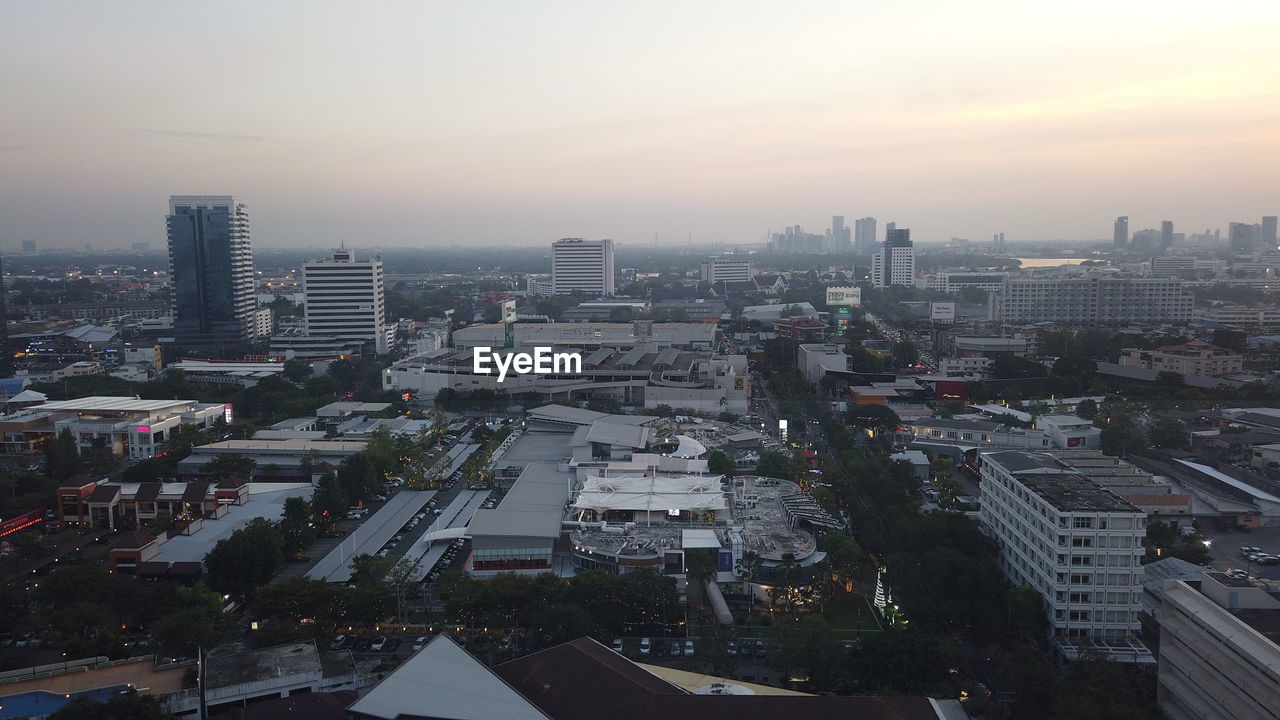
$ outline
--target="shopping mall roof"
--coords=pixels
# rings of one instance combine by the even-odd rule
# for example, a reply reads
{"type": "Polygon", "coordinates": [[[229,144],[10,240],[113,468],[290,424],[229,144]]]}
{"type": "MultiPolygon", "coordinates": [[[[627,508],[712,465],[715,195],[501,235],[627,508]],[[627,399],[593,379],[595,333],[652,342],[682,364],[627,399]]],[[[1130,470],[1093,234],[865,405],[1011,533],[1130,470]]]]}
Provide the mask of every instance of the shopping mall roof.
{"type": "Polygon", "coordinates": [[[625,510],[648,511],[682,510],[701,511],[727,509],[727,501],[721,488],[722,476],[707,476],[665,477],[628,475],[617,477],[587,477],[573,506],[577,508],[599,510],[625,510]]]}

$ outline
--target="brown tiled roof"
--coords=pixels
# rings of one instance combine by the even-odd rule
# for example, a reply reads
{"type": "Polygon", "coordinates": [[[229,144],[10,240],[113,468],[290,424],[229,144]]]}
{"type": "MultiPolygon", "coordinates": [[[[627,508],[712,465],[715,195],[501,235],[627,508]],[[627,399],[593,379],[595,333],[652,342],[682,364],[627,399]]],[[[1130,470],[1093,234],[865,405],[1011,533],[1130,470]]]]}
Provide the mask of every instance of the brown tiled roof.
{"type": "Polygon", "coordinates": [[[96,503],[107,503],[113,501],[120,493],[121,489],[119,485],[111,484],[104,484],[96,487],[87,498],[87,502],[96,503]]]}
{"type": "Polygon", "coordinates": [[[112,549],[126,550],[141,549],[155,542],[157,538],[145,532],[139,531],[133,531],[122,536],[117,542],[112,545],[112,549]]]}
{"type": "Polygon", "coordinates": [[[141,482],[135,495],[136,502],[155,502],[162,489],[162,484],[158,482],[141,482]]]}
{"type": "Polygon", "coordinates": [[[193,482],[187,484],[182,497],[182,502],[193,503],[203,502],[208,492],[209,483],[205,482],[193,482]]]}
{"type": "Polygon", "coordinates": [[[591,639],[582,638],[493,667],[495,673],[555,720],[584,720],[600,718],[696,718],[700,720],[791,720],[810,717],[853,718],[860,720],[936,720],[938,715],[926,697],[850,696],[773,696],[697,695],[664,681],[591,639]]]}

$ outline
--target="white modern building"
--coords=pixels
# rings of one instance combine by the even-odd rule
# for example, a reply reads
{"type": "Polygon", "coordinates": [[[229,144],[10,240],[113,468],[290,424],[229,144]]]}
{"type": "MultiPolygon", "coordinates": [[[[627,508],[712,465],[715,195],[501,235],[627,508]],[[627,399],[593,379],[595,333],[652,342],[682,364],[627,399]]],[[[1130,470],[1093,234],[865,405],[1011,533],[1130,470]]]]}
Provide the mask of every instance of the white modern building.
{"type": "Polygon", "coordinates": [[[896,227],[888,230],[885,242],[882,247],[876,249],[872,257],[872,282],[875,287],[886,288],[894,285],[913,286],[915,273],[914,250],[908,229],[896,227]]]}
{"type": "Polygon", "coordinates": [[[1160,654],[1158,670],[1157,700],[1164,716],[1170,720],[1275,720],[1280,702],[1280,601],[1261,587],[1217,573],[1208,573],[1200,581],[1172,580],[1157,591],[1160,601],[1160,654]]]}
{"type": "Polygon", "coordinates": [[[1048,453],[1003,451],[981,454],[981,526],[1000,546],[1000,566],[1010,583],[1035,589],[1044,599],[1053,641],[1059,654],[1071,661],[1092,650],[1122,662],[1154,662],[1151,652],[1137,638],[1143,588],[1141,584],[1145,514],[1123,498],[1094,483],[1071,466],[1048,453]]]}
{"type": "Polygon", "coordinates": [[[334,249],[329,258],[310,261],[304,265],[305,327],[307,336],[333,337],[343,341],[372,342],[377,354],[382,355],[388,352],[388,333],[385,320],[385,292],[382,260],[378,259],[359,261],[353,249],[334,249]]]}
{"type": "Polygon", "coordinates": [[[798,345],[797,360],[797,365],[805,381],[812,389],[819,386],[823,377],[830,372],[846,372],[848,368],[848,355],[844,352],[845,346],[836,344],[822,343],[807,343],[798,345]]]}
{"type": "Polygon", "coordinates": [[[1006,278],[995,296],[995,309],[998,320],[1003,323],[1031,323],[1048,322],[1085,325],[1130,323],[1153,324],[1190,322],[1195,299],[1180,280],[1161,278],[1109,277],[1094,274],[1080,277],[1060,278],[1006,278]]]}
{"type": "Polygon", "coordinates": [[[602,296],[612,296],[615,292],[615,272],[614,247],[612,239],[588,240],[580,238],[564,238],[553,243],[552,250],[553,269],[552,280],[555,294],[567,294],[578,292],[602,296]]]}
{"type": "Polygon", "coordinates": [[[752,280],[752,263],[748,260],[743,260],[725,257],[712,257],[702,263],[700,267],[700,279],[705,282],[715,283],[726,282],[739,282],[752,280]]]}
{"type": "Polygon", "coordinates": [[[928,275],[925,279],[925,288],[953,294],[965,288],[975,288],[990,292],[994,292],[1001,289],[1004,279],[1008,277],[1008,273],[1000,272],[950,272],[944,271],[928,275]]]}

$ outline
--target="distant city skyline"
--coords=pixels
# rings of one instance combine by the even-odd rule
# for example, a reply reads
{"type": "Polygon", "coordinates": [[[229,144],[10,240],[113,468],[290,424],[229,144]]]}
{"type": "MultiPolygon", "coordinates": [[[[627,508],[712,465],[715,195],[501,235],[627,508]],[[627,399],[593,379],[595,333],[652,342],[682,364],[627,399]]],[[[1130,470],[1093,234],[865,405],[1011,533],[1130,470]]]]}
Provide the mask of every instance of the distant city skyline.
{"type": "Polygon", "coordinates": [[[1108,239],[1116,216],[1130,216],[1132,229],[1159,228],[1167,219],[1190,234],[1280,213],[1280,6],[1265,1],[1230,5],[1083,2],[1052,10],[1014,2],[893,7],[816,2],[802,11],[714,2],[677,6],[603,6],[585,2],[494,5],[249,3],[232,0],[204,7],[157,2],[24,4],[10,7],[0,31],[0,79],[8,100],[0,130],[0,248],[129,248],[135,243],[164,244],[163,201],[173,194],[231,194],[252,206],[256,247],[543,245],[561,237],[612,238],[618,243],[759,243],[791,224],[822,234],[833,217],[897,219],[923,246],[962,236],[980,243],[1003,231],[1009,242],[1108,239]]]}

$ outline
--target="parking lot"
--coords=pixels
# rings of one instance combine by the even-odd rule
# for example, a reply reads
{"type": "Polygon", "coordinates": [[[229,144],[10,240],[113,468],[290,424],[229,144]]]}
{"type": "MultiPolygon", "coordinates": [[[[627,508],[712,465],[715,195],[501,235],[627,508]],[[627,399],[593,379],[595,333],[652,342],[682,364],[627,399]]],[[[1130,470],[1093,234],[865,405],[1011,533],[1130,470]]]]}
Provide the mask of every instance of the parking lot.
{"type": "Polygon", "coordinates": [[[1240,546],[1254,546],[1271,555],[1280,556],[1280,528],[1263,528],[1244,532],[1223,532],[1208,530],[1203,533],[1210,544],[1210,551],[1213,556],[1212,567],[1216,570],[1242,569],[1250,574],[1248,575],[1280,584],[1280,564],[1272,565],[1258,565],[1241,556],[1240,546]]]}

